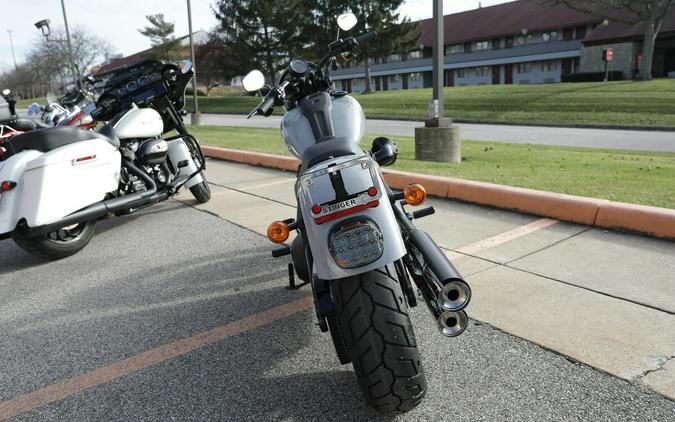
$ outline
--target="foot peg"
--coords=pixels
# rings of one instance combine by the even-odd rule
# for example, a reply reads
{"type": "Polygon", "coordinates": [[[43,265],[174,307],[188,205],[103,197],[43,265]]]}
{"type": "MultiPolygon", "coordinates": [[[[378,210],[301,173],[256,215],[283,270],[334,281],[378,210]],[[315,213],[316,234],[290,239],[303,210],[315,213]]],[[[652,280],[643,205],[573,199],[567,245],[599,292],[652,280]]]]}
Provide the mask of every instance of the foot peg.
{"type": "Polygon", "coordinates": [[[272,257],[276,258],[284,256],[289,255],[291,254],[291,250],[290,246],[286,245],[282,245],[282,247],[277,249],[272,250],[272,257]]]}

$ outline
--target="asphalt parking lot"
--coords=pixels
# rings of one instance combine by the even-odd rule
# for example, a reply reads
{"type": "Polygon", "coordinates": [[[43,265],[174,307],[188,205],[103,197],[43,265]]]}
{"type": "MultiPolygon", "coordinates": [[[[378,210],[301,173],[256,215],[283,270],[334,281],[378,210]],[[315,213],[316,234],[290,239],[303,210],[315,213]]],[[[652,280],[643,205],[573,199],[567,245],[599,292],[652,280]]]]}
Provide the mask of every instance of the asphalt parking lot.
{"type": "MultiPolygon", "coordinates": [[[[288,260],[271,258],[269,241],[254,231],[173,199],[135,215],[101,222],[94,240],[82,253],[56,263],[43,263],[25,254],[9,240],[0,245],[0,419],[80,421],[105,420],[183,421],[190,420],[371,420],[382,419],[364,405],[350,366],[339,366],[329,337],[314,326],[307,288],[296,292],[285,289],[288,260]]],[[[423,403],[411,413],[384,420],[533,420],[673,420],[675,402],[645,388],[573,361],[528,341],[474,320],[464,335],[454,339],[440,337],[427,311],[422,305],[411,312],[430,388],[423,403]]]]}

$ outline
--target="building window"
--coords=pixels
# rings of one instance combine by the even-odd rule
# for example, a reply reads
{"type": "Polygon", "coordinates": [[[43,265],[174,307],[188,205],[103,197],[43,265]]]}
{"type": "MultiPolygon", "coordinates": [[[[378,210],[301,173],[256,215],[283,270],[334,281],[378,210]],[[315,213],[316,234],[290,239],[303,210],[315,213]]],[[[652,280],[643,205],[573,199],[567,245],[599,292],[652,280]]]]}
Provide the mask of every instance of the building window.
{"type": "Polygon", "coordinates": [[[457,78],[466,78],[468,75],[468,69],[464,68],[460,69],[458,69],[456,70],[456,74],[457,78]]]}
{"type": "Polygon", "coordinates": [[[529,34],[525,35],[519,35],[516,39],[516,45],[523,45],[533,43],[534,39],[533,34],[529,34]]]}
{"type": "Polygon", "coordinates": [[[475,70],[476,76],[483,77],[488,76],[490,71],[490,67],[486,66],[481,66],[483,67],[477,67],[475,70]]]}
{"type": "Polygon", "coordinates": [[[452,45],[449,45],[445,47],[445,54],[452,54],[463,53],[464,51],[464,44],[456,44],[452,45]]]}
{"type": "Polygon", "coordinates": [[[418,59],[423,57],[423,55],[422,50],[417,50],[409,52],[408,57],[410,59],[418,59]]]}
{"type": "Polygon", "coordinates": [[[422,74],[419,72],[415,73],[411,73],[410,76],[410,81],[420,81],[422,78],[422,74]]]}
{"type": "Polygon", "coordinates": [[[388,62],[397,62],[402,60],[402,55],[400,54],[393,54],[388,56],[388,62]]]}
{"type": "Polygon", "coordinates": [[[352,87],[354,88],[358,88],[360,84],[360,79],[353,79],[352,82],[352,87]]]}
{"type": "Polygon", "coordinates": [[[532,69],[532,63],[530,62],[526,62],[528,63],[519,63],[517,69],[519,74],[527,73],[531,73],[532,69]]]}
{"type": "Polygon", "coordinates": [[[400,79],[400,75],[393,75],[389,77],[390,84],[391,83],[395,83],[393,84],[399,83],[400,79]]]}
{"type": "Polygon", "coordinates": [[[544,32],[542,35],[543,41],[548,42],[553,41],[557,41],[558,39],[559,34],[558,31],[547,31],[549,32],[544,32]]]}
{"type": "Polygon", "coordinates": [[[474,51],[478,51],[485,50],[489,49],[489,41],[476,41],[474,45],[474,51]]]}
{"type": "Polygon", "coordinates": [[[552,60],[548,61],[545,61],[541,62],[541,67],[542,71],[546,72],[557,71],[558,69],[558,61],[552,60]]]}

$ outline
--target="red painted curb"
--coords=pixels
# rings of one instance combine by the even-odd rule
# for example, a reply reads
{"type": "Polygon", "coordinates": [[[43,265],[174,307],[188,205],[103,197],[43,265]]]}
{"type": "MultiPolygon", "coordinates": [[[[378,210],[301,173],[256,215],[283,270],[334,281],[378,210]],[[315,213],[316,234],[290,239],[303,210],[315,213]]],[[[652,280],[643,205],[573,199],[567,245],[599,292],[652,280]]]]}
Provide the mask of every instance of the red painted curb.
{"type": "Polygon", "coordinates": [[[599,227],[624,229],[643,233],[657,237],[675,239],[675,210],[670,209],[615,202],[609,202],[603,206],[599,210],[595,225],[599,227]]]}
{"type": "MultiPolygon", "coordinates": [[[[383,170],[384,176],[388,184],[395,189],[401,189],[411,183],[421,183],[430,195],[527,213],[596,227],[634,231],[656,237],[675,239],[675,210],[612,201],[481,182],[392,170],[383,170]]],[[[295,158],[277,155],[204,146],[202,150],[207,157],[218,158],[230,161],[296,172],[300,161],[295,158]]]]}

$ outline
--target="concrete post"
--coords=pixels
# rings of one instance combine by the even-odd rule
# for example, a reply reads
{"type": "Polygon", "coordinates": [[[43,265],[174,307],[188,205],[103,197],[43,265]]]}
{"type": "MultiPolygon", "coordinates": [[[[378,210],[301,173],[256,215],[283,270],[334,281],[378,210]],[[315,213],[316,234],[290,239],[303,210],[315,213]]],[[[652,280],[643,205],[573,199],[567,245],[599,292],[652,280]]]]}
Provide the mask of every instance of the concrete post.
{"type": "Polygon", "coordinates": [[[443,90],[444,86],[443,76],[444,72],[444,31],[443,0],[433,0],[434,31],[433,46],[433,100],[430,104],[428,119],[425,123],[425,127],[415,127],[415,160],[457,163],[461,163],[461,140],[458,126],[452,126],[452,120],[444,118],[443,90]]]}

